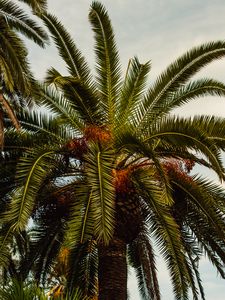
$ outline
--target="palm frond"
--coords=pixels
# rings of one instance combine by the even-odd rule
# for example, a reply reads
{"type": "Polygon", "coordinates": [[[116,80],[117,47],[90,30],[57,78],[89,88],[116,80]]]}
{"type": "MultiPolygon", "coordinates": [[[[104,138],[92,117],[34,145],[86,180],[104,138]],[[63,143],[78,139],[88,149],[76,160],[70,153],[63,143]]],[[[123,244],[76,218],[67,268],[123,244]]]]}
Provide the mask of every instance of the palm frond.
{"type": "Polygon", "coordinates": [[[40,90],[36,97],[40,97],[40,99],[39,103],[45,106],[51,113],[55,114],[59,117],[61,118],[62,122],[64,122],[74,128],[74,130],[81,131],[84,125],[82,123],[73,107],[72,103],[61,95],[57,93],[57,91],[51,88],[44,86],[39,85],[40,90]]]}
{"type": "MultiPolygon", "coordinates": [[[[185,194],[189,201],[187,202],[193,201],[194,205],[198,207],[199,214],[200,216],[200,212],[205,216],[209,224],[214,227],[218,235],[221,236],[221,239],[225,239],[225,233],[224,231],[225,227],[224,220],[224,216],[221,212],[220,207],[220,203],[217,203],[217,196],[216,198],[217,193],[211,191],[210,192],[208,188],[204,189],[205,185],[201,186],[202,181],[195,177],[194,180],[189,176],[181,176],[181,173],[178,172],[177,175],[173,174],[172,184],[177,188],[181,189],[185,194]]],[[[222,210],[223,208],[223,212],[225,208],[223,205],[222,210]]],[[[219,189],[218,192],[219,195],[219,189]]],[[[179,201],[179,199],[176,200],[179,201]]]]}
{"type": "Polygon", "coordinates": [[[73,105],[73,107],[82,120],[88,124],[96,124],[101,123],[104,116],[104,112],[100,111],[99,106],[99,101],[96,94],[85,84],[81,80],[72,78],[64,77],[57,80],[61,80],[61,84],[62,88],[61,89],[65,96],[73,105]]]}
{"type": "Polygon", "coordinates": [[[91,205],[92,197],[92,193],[86,182],[79,181],[78,183],[74,183],[75,187],[74,194],[74,198],[70,210],[69,220],[67,223],[67,227],[65,239],[64,243],[65,243],[66,247],[72,248],[76,245],[84,243],[88,240],[92,239],[94,232],[94,228],[93,226],[95,221],[93,217],[93,213],[91,205]]]}
{"type": "Polygon", "coordinates": [[[150,128],[148,135],[150,137],[145,140],[151,143],[155,140],[161,140],[171,145],[180,146],[185,145],[190,149],[192,149],[202,153],[208,159],[212,166],[212,168],[218,175],[222,180],[224,177],[224,168],[222,167],[221,154],[219,150],[212,141],[207,138],[207,132],[200,128],[196,127],[195,120],[176,117],[167,117],[169,118],[164,118],[157,122],[154,127],[150,128]]]}
{"type": "Polygon", "coordinates": [[[55,151],[48,149],[36,149],[36,151],[28,150],[20,160],[17,167],[17,174],[16,179],[21,185],[21,187],[15,190],[12,195],[12,199],[9,208],[7,212],[5,212],[3,217],[6,222],[12,223],[11,230],[23,230],[26,226],[32,212],[37,194],[46,177],[52,170],[55,166],[56,162],[55,163],[54,157],[55,151]]]}
{"type": "Polygon", "coordinates": [[[120,87],[120,73],[119,56],[116,48],[116,44],[114,40],[114,35],[110,20],[106,10],[103,5],[98,2],[92,2],[91,9],[89,15],[89,19],[91,23],[93,30],[95,34],[95,51],[97,60],[97,64],[96,68],[97,72],[97,78],[96,78],[100,93],[101,93],[102,103],[103,110],[107,113],[108,120],[110,124],[114,124],[115,112],[115,105],[117,100],[119,85],[120,87]]]}
{"type": "Polygon", "coordinates": [[[115,218],[114,216],[115,210],[115,201],[112,170],[113,166],[113,152],[110,148],[108,149],[102,149],[96,144],[92,144],[87,155],[85,155],[86,167],[85,171],[87,179],[87,183],[91,190],[91,206],[93,213],[94,221],[94,232],[97,240],[102,241],[106,244],[108,244],[113,235],[115,218]]]}
{"type": "Polygon", "coordinates": [[[18,1],[23,2],[30,6],[32,9],[34,14],[38,14],[38,15],[42,12],[46,10],[47,10],[47,0],[20,0],[18,1]]]}
{"type": "Polygon", "coordinates": [[[116,113],[118,114],[117,117],[118,121],[121,126],[124,126],[130,117],[132,120],[132,116],[135,112],[138,106],[145,87],[146,85],[147,75],[150,69],[150,63],[148,62],[144,64],[140,63],[137,57],[129,61],[127,73],[122,87],[121,88],[121,95],[116,113]]]}
{"type": "Polygon", "coordinates": [[[13,28],[24,34],[27,37],[32,40],[39,45],[39,46],[44,47],[46,42],[48,38],[46,32],[21,9],[20,9],[18,5],[7,0],[1,0],[0,4],[0,16],[3,16],[5,19],[7,24],[9,24],[11,28],[13,28]]]}
{"type": "Polygon", "coordinates": [[[164,258],[167,264],[173,284],[173,288],[176,299],[188,299],[188,288],[190,283],[190,279],[189,274],[187,268],[187,264],[186,259],[184,253],[184,249],[181,237],[178,226],[172,216],[168,208],[164,203],[163,197],[164,193],[160,187],[155,181],[150,179],[145,172],[139,171],[138,177],[135,177],[140,190],[140,193],[149,207],[151,213],[149,217],[150,222],[151,230],[155,237],[160,251],[164,258]]]}
{"type": "Polygon", "coordinates": [[[155,256],[152,245],[151,245],[149,237],[144,233],[140,233],[138,237],[130,244],[128,248],[129,260],[131,264],[135,269],[139,285],[139,289],[141,293],[143,299],[147,300],[148,299],[153,299],[157,300],[161,299],[160,294],[159,285],[157,275],[157,271],[156,267],[155,256]]]}
{"type": "MultiPolygon", "coordinates": [[[[149,114],[150,118],[150,122],[159,117],[169,113],[174,109],[192,100],[198,99],[200,97],[202,98],[206,96],[217,96],[221,97],[225,96],[225,85],[221,82],[211,79],[205,78],[207,79],[201,79],[189,82],[189,83],[179,88],[174,92],[169,93],[163,103],[157,103],[157,106],[154,107],[151,114],[149,114]]],[[[148,122],[147,120],[146,118],[146,122],[148,122]]]]}
{"type": "Polygon", "coordinates": [[[184,84],[194,75],[202,68],[214,60],[222,58],[225,54],[225,41],[218,41],[201,45],[192,49],[180,57],[165,70],[157,79],[154,85],[149,89],[143,102],[141,109],[138,123],[144,124],[146,118],[150,118],[150,116],[154,111],[160,105],[166,101],[167,97],[171,92],[175,92],[184,84]]]}
{"type": "Polygon", "coordinates": [[[97,274],[98,264],[98,254],[95,241],[91,240],[86,242],[82,244],[78,244],[77,246],[72,248],[69,258],[69,270],[68,275],[67,290],[71,293],[75,287],[79,287],[84,297],[84,295],[88,296],[92,299],[98,292],[97,274]]]}
{"type": "Polygon", "coordinates": [[[3,52],[3,49],[0,49],[0,69],[3,81],[8,91],[12,92],[13,90],[14,85],[13,78],[10,68],[10,66],[11,65],[7,64],[7,56],[6,58],[3,52]]]}
{"type": "Polygon", "coordinates": [[[21,39],[11,30],[3,30],[3,32],[0,32],[0,43],[3,50],[4,48],[4,52],[2,55],[7,65],[7,73],[3,75],[3,79],[7,79],[4,82],[4,87],[3,92],[9,94],[16,93],[21,94],[24,98],[24,102],[28,102],[31,92],[35,87],[35,81],[32,74],[28,63],[27,56],[27,51],[21,39]],[[13,81],[10,79],[13,78],[13,81]]]}
{"type": "Polygon", "coordinates": [[[46,14],[42,14],[42,18],[47,27],[51,33],[60,55],[66,63],[69,73],[74,77],[79,79],[87,84],[90,83],[91,79],[90,72],[87,64],[84,58],[69,34],[62,24],[58,21],[56,17],[50,14],[44,13],[46,14]]]}

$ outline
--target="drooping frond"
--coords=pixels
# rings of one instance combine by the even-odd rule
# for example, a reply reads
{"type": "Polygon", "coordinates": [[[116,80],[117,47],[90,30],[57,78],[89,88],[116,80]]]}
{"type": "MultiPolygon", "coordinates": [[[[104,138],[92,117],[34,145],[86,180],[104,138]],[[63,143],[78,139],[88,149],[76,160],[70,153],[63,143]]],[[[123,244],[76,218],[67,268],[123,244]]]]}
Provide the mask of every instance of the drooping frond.
{"type": "MultiPolygon", "coordinates": [[[[207,79],[201,79],[189,82],[189,83],[179,88],[174,92],[169,93],[164,101],[159,103],[152,109],[152,113],[149,114],[149,121],[152,122],[153,120],[170,112],[174,109],[192,100],[198,99],[200,97],[202,98],[206,96],[221,96],[219,97],[225,96],[225,85],[221,82],[211,79],[205,78],[207,79]]],[[[148,122],[148,120],[145,121],[148,122]]]]}
{"type": "Polygon", "coordinates": [[[155,256],[152,245],[151,245],[149,237],[144,233],[140,233],[136,239],[129,245],[128,250],[129,259],[131,266],[135,269],[137,278],[138,280],[139,290],[141,294],[143,299],[147,300],[151,299],[156,300],[161,300],[157,275],[157,271],[156,267],[155,256]]]}
{"type": "Polygon", "coordinates": [[[94,232],[96,239],[102,241],[107,245],[113,235],[114,224],[115,220],[114,216],[115,210],[115,198],[114,191],[112,170],[113,166],[113,152],[110,148],[108,149],[102,149],[96,144],[91,144],[89,151],[85,157],[86,167],[85,171],[87,180],[87,183],[91,190],[91,206],[93,214],[94,222],[94,232]]]}
{"type": "Polygon", "coordinates": [[[154,111],[162,103],[164,103],[171,92],[175,92],[202,68],[211,62],[225,55],[225,41],[218,41],[205,44],[194,48],[186,53],[180,57],[165,70],[157,79],[154,85],[149,89],[143,102],[143,106],[140,106],[140,110],[141,109],[138,123],[140,122],[142,127],[144,126],[146,119],[149,118],[154,111]]]}
{"type": "MultiPolygon", "coordinates": [[[[202,180],[197,178],[198,177],[193,178],[189,176],[184,174],[182,176],[182,172],[173,170],[175,171],[170,171],[170,175],[172,178],[172,185],[177,189],[182,191],[182,198],[184,199],[179,199],[179,193],[175,194],[175,198],[177,202],[182,201],[185,206],[190,204],[190,214],[192,209],[192,206],[196,207],[199,214],[203,219],[207,220],[208,226],[214,228],[222,240],[225,239],[224,208],[225,207],[221,205],[220,200],[222,198],[219,186],[217,191],[214,186],[214,191],[210,191],[202,180]],[[203,183],[203,186],[200,184],[203,183]],[[218,196],[218,201],[217,198],[217,194],[218,196]]],[[[187,211],[187,219],[189,213],[187,211]]],[[[179,214],[179,209],[177,213],[179,214]]],[[[188,225],[188,219],[187,222],[188,225]]]]}
{"type": "Polygon", "coordinates": [[[193,117],[193,125],[194,125],[198,128],[207,133],[208,137],[209,140],[212,141],[215,146],[224,151],[225,147],[225,138],[224,140],[225,132],[225,123],[224,118],[220,117],[210,116],[195,116],[197,117],[193,117]]]}
{"type": "Polygon", "coordinates": [[[171,145],[180,146],[185,145],[190,149],[200,152],[208,159],[211,164],[212,168],[218,175],[221,179],[224,178],[224,168],[222,167],[221,154],[219,149],[215,145],[212,140],[207,139],[207,132],[201,128],[196,127],[195,120],[175,117],[170,117],[161,119],[156,123],[150,129],[148,133],[149,138],[145,141],[151,143],[155,140],[161,140],[171,145]]]}
{"type": "Polygon", "coordinates": [[[16,34],[11,30],[6,30],[6,29],[2,31],[4,32],[0,32],[0,41],[2,56],[4,61],[5,61],[4,65],[7,65],[7,73],[3,74],[3,77],[6,91],[15,92],[15,90],[19,90],[24,96],[29,96],[33,78],[28,64],[27,57],[27,51],[25,47],[20,38],[18,38],[16,34]]]}
{"type": "Polygon", "coordinates": [[[12,193],[12,199],[9,206],[9,209],[5,212],[3,217],[5,221],[11,224],[10,230],[23,230],[27,224],[33,209],[36,197],[46,177],[53,169],[56,163],[54,159],[55,150],[45,149],[36,149],[36,151],[28,150],[30,151],[25,152],[19,163],[18,162],[16,180],[21,186],[12,193]]]}
{"type": "Polygon", "coordinates": [[[76,77],[87,84],[90,83],[91,78],[89,69],[84,57],[72,39],[70,35],[61,23],[57,19],[56,17],[50,14],[45,13],[41,16],[44,22],[51,33],[60,55],[66,63],[68,70],[71,76],[76,77]]]}
{"type": "Polygon", "coordinates": [[[44,47],[46,42],[48,38],[46,32],[21,9],[18,6],[18,5],[7,0],[1,0],[0,3],[0,16],[4,17],[7,24],[9,24],[11,28],[14,28],[25,35],[27,37],[37,43],[39,46],[44,47]]]}
{"type": "Polygon", "coordinates": [[[72,248],[76,245],[84,243],[92,238],[94,234],[94,225],[93,227],[95,221],[93,216],[93,212],[92,205],[93,207],[92,198],[92,190],[88,187],[86,182],[79,181],[74,183],[75,187],[74,193],[73,200],[70,207],[69,221],[67,223],[67,227],[65,239],[64,243],[65,243],[66,247],[72,248]]]}
{"type": "Polygon", "coordinates": [[[119,85],[120,87],[120,73],[119,56],[116,48],[116,44],[114,39],[114,35],[110,20],[108,15],[103,5],[98,2],[92,2],[91,9],[89,15],[89,19],[91,23],[93,30],[95,34],[95,50],[97,62],[97,78],[96,78],[99,88],[101,94],[103,110],[107,113],[108,121],[110,124],[114,124],[115,112],[115,105],[117,100],[119,85]]]}
{"type": "Polygon", "coordinates": [[[186,259],[184,253],[184,249],[178,225],[176,223],[170,212],[169,207],[164,204],[164,194],[162,190],[158,184],[154,180],[154,178],[150,179],[146,171],[139,171],[136,181],[140,190],[140,193],[151,211],[149,217],[150,226],[151,230],[154,235],[158,245],[161,253],[166,261],[171,278],[174,292],[176,299],[188,299],[188,289],[190,281],[189,274],[187,268],[186,259]]]}
{"type": "Polygon", "coordinates": [[[68,267],[69,267],[68,275],[67,288],[69,293],[73,291],[75,287],[79,287],[82,291],[83,295],[90,296],[90,299],[94,298],[98,293],[98,283],[97,279],[98,261],[98,254],[95,240],[91,240],[81,244],[79,244],[70,251],[68,267]]]}

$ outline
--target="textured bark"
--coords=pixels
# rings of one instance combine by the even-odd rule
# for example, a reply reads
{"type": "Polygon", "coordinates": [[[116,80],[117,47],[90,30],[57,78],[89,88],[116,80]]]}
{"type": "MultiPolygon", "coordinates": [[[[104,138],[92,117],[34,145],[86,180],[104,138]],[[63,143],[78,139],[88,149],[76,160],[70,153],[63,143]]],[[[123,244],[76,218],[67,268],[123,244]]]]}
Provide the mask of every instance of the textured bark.
{"type": "Polygon", "coordinates": [[[99,296],[98,300],[127,300],[127,272],[126,249],[126,243],[119,239],[113,239],[109,246],[101,245],[99,247],[99,296]]]}

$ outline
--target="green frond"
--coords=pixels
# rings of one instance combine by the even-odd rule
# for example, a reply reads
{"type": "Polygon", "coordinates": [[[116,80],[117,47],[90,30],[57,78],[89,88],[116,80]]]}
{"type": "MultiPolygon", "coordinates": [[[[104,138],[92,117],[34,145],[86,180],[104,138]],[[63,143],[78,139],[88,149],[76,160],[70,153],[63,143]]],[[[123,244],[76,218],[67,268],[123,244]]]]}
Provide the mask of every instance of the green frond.
{"type": "Polygon", "coordinates": [[[72,127],[76,131],[82,131],[84,125],[82,123],[77,114],[77,113],[73,107],[73,104],[67,99],[60,94],[55,90],[52,88],[44,86],[46,85],[41,86],[40,84],[40,91],[38,95],[40,99],[39,103],[43,105],[45,107],[52,113],[59,117],[60,117],[61,121],[67,124],[72,127]]]}
{"type": "Polygon", "coordinates": [[[157,271],[156,267],[155,256],[152,244],[151,246],[150,240],[146,233],[140,233],[136,239],[128,246],[128,255],[129,261],[132,267],[134,267],[138,281],[139,289],[143,299],[146,300],[152,299],[159,300],[161,299],[157,275],[157,271]]]}
{"type": "Polygon", "coordinates": [[[190,282],[190,280],[187,268],[186,259],[184,253],[184,249],[179,228],[171,214],[168,207],[164,203],[164,194],[162,190],[158,184],[152,179],[144,172],[139,172],[138,177],[136,178],[139,189],[139,192],[148,206],[151,211],[151,215],[149,216],[149,220],[150,230],[154,235],[160,251],[164,258],[167,264],[168,270],[169,270],[173,286],[173,288],[176,299],[188,299],[188,289],[190,282]]]}
{"type": "MultiPolygon", "coordinates": [[[[7,267],[9,264],[10,259],[11,255],[10,246],[11,248],[12,239],[13,237],[11,228],[7,228],[7,231],[2,232],[2,230],[1,229],[0,240],[0,266],[3,267],[7,267]]],[[[2,225],[1,222],[0,224],[2,225]]]]}
{"type": "Polygon", "coordinates": [[[25,152],[23,156],[17,166],[17,171],[16,180],[21,186],[12,193],[12,198],[8,210],[4,213],[3,217],[5,221],[11,223],[11,230],[23,230],[27,224],[34,207],[36,197],[46,177],[54,168],[56,163],[54,157],[55,152],[53,150],[45,149],[36,149],[36,151],[28,150],[30,151],[25,152]]]}
{"type": "Polygon", "coordinates": [[[89,19],[93,30],[95,34],[95,42],[96,64],[97,76],[96,80],[98,85],[99,91],[101,94],[102,102],[102,106],[107,115],[109,124],[114,124],[116,102],[118,97],[118,93],[120,85],[120,73],[119,56],[116,48],[116,44],[114,39],[114,35],[110,20],[108,14],[103,5],[98,2],[92,2],[91,9],[89,15],[89,19]]]}
{"type": "Polygon", "coordinates": [[[10,67],[7,63],[7,59],[8,58],[4,57],[3,49],[0,49],[0,71],[7,89],[8,90],[12,93],[14,85],[13,78],[10,68],[10,67]]]}
{"type": "Polygon", "coordinates": [[[87,179],[87,183],[91,190],[91,208],[93,213],[94,223],[94,232],[95,236],[98,241],[102,241],[106,244],[108,244],[113,235],[115,218],[114,216],[115,210],[115,194],[113,183],[113,177],[112,173],[113,163],[113,151],[110,149],[101,149],[97,144],[91,145],[88,153],[85,157],[86,168],[85,169],[85,174],[87,179]]]}
{"type": "Polygon", "coordinates": [[[85,299],[84,295],[91,299],[98,294],[97,269],[98,271],[98,254],[96,245],[96,241],[91,240],[81,244],[79,244],[70,251],[69,260],[69,269],[68,274],[67,289],[70,294],[73,291],[75,287],[79,287],[83,295],[84,299],[85,299]]]}
{"type": "Polygon", "coordinates": [[[58,143],[62,144],[66,141],[73,138],[77,131],[65,124],[61,117],[55,117],[57,116],[47,114],[40,111],[32,110],[33,111],[27,110],[23,110],[17,114],[23,128],[27,131],[27,134],[33,135],[33,139],[37,141],[38,138],[40,141],[39,143],[45,144],[54,143],[54,144],[58,143]]]}
{"type": "Polygon", "coordinates": [[[202,251],[199,246],[195,239],[191,233],[184,229],[181,232],[184,243],[185,250],[188,262],[189,262],[188,266],[190,275],[192,281],[190,286],[192,290],[193,298],[197,300],[198,300],[200,296],[202,300],[205,300],[205,295],[204,290],[202,285],[202,281],[200,276],[198,268],[199,266],[199,261],[202,255],[202,251]]]}
{"type": "MultiPolygon", "coordinates": [[[[207,221],[222,239],[225,239],[225,232],[224,215],[221,214],[221,204],[217,202],[217,195],[218,193],[221,199],[220,190],[218,187],[218,191],[211,191],[208,189],[203,180],[203,185],[201,185],[202,181],[197,178],[198,177],[192,178],[189,176],[183,176],[179,173],[174,172],[172,176],[172,183],[176,188],[181,189],[185,196],[190,206],[190,202],[193,202],[198,209],[199,215],[203,214],[207,221]]],[[[225,206],[223,206],[222,210],[224,213],[225,206]]],[[[178,202],[181,199],[177,199],[178,202]]],[[[188,218],[188,213],[187,216],[188,218]]]]}
{"type": "Polygon", "coordinates": [[[20,281],[16,281],[15,278],[13,281],[8,283],[8,285],[3,286],[5,287],[0,288],[0,298],[6,300],[25,300],[23,299],[29,300],[36,299],[43,300],[47,300],[47,298],[45,295],[43,290],[42,290],[33,283],[25,283],[20,281]]]}
{"type": "Polygon", "coordinates": [[[147,138],[145,142],[149,142],[150,144],[155,140],[161,140],[171,145],[180,146],[185,145],[190,149],[200,152],[206,157],[211,164],[213,169],[218,175],[222,180],[224,177],[224,169],[222,165],[221,154],[219,150],[215,145],[213,141],[214,140],[210,141],[207,137],[207,132],[199,128],[196,127],[195,120],[176,117],[170,117],[162,119],[155,124],[150,129],[148,133],[149,138],[147,138]]]}
{"type": "Polygon", "coordinates": [[[171,92],[175,92],[202,68],[214,60],[222,58],[225,54],[225,41],[218,41],[201,45],[192,49],[180,57],[165,70],[157,79],[153,86],[149,89],[143,102],[142,111],[139,112],[140,116],[139,117],[138,123],[141,123],[141,128],[145,122],[151,115],[154,111],[156,109],[164,103],[171,92]]]}
{"type": "Polygon", "coordinates": [[[99,101],[95,92],[91,89],[79,79],[72,78],[66,77],[62,77],[57,79],[61,81],[61,89],[65,96],[72,104],[77,113],[83,121],[87,124],[95,124],[102,123],[102,119],[105,117],[104,112],[99,110],[99,101]]]}
{"type": "Polygon", "coordinates": [[[129,119],[131,119],[137,108],[140,102],[140,100],[146,85],[147,76],[149,72],[150,68],[150,63],[148,62],[144,64],[140,63],[137,56],[129,61],[127,72],[125,79],[121,88],[121,96],[119,100],[118,107],[116,112],[118,121],[121,126],[124,126],[129,119]]]}
{"type": "Polygon", "coordinates": [[[50,14],[45,13],[41,15],[45,24],[51,33],[53,39],[56,45],[60,55],[66,63],[68,70],[71,76],[78,78],[86,83],[90,83],[91,78],[89,69],[84,57],[83,58],[82,54],[72,39],[70,35],[61,23],[57,19],[56,17],[50,14]]]}
{"type": "Polygon", "coordinates": [[[11,30],[0,32],[0,42],[2,50],[2,56],[4,60],[7,65],[7,73],[2,75],[6,78],[5,86],[6,84],[6,90],[13,92],[18,91],[25,97],[30,95],[34,80],[27,60],[27,51],[21,39],[11,30]],[[13,78],[13,81],[10,79],[13,78]]]}
{"type": "Polygon", "coordinates": [[[201,130],[206,132],[208,136],[208,139],[213,142],[213,144],[219,148],[219,149],[224,150],[225,148],[225,143],[224,145],[225,139],[224,140],[225,132],[225,125],[224,118],[220,117],[210,116],[195,116],[197,117],[193,117],[193,125],[201,129],[201,130]]]}
{"type": "MultiPolygon", "coordinates": [[[[150,113],[150,123],[152,120],[169,113],[174,109],[192,100],[198,99],[200,97],[202,98],[206,96],[217,96],[221,97],[225,96],[225,85],[221,82],[211,79],[201,79],[189,82],[189,83],[179,88],[174,92],[169,93],[166,98],[163,102],[157,104],[157,106],[153,110],[151,115],[150,113]]],[[[148,120],[145,121],[148,122],[148,120]]]]}
{"type": "Polygon", "coordinates": [[[16,29],[27,37],[32,40],[39,45],[39,46],[44,47],[46,42],[48,39],[46,32],[34,21],[21,9],[20,10],[19,6],[11,1],[5,0],[1,0],[0,3],[0,16],[3,16],[5,19],[7,24],[12,28],[16,29]]]}
{"type": "Polygon", "coordinates": [[[86,182],[78,181],[78,183],[74,182],[75,187],[73,199],[70,209],[69,219],[67,223],[67,227],[65,239],[64,243],[67,247],[71,248],[79,244],[85,243],[88,240],[92,239],[94,232],[94,224],[95,220],[94,219],[92,205],[93,207],[92,200],[92,192],[88,186],[86,182]]]}
{"type": "Polygon", "coordinates": [[[23,2],[30,6],[32,9],[33,13],[38,15],[42,12],[47,10],[47,0],[20,0],[18,1],[23,2]]]}

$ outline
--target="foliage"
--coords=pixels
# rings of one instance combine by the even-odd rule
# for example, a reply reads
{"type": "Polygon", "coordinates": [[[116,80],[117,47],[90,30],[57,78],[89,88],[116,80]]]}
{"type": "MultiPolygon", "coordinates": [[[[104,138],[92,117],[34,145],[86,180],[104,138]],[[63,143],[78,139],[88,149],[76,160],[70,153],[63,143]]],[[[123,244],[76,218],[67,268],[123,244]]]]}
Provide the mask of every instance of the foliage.
{"type": "Polygon", "coordinates": [[[12,244],[14,235],[26,230],[31,217],[34,223],[33,229],[29,232],[30,240],[28,251],[17,267],[17,272],[25,279],[31,270],[36,282],[44,284],[54,278],[60,287],[65,283],[69,292],[75,287],[82,287],[82,293],[91,297],[98,293],[98,262],[101,258],[99,252],[100,246],[110,247],[116,239],[127,245],[127,257],[136,270],[142,299],[160,299],[154,250],[156,243],[169,269],[175,299],[188,299],[190,288],[194,299],[205,298],[198,268],[199,260],[205,253],[224,279],[225,248],[224,223],[224,189],[208,180],[190,173],[194,165],[200,165],[214,170],[221,181],[225,176],[221,155],[224,149],[225,123],[224,119],[211,116],[198,116],[190,118],[183,118],[171,115],[173,109],[193,99],[208,95],[225,96],[225,85],[213,79],[192,80],[193,76],[209,63],[225,55],[225,42],[221,41],[204,44],[189,51],[175,61],[146,89],[147,76],[150,68],[149,62],[141,64],[137,57],[130,60],[125,77],[121,77],[119,57],[110,20],[104,7],[99,2],[92,2],[89,18],[95,38],[96,78],[92,76],[84,57],[62,24],[51,14],[44,12],[40,15],[51,34],[69,72],[65,77],[53,68],[48,71],[45,84],[40,84],[38,94],[40,101],[50,112],[47,116],[40,112],[25,110],[17,113],[23,128],[18,134],[10,128],[6,132],[5,148],[0,157],[2,162],[11,159],[16,162],[16,175],[12,175],[15,170],[10,164],[1,164],[1,179],[6,169],[9,174],[4,185],[0,190],[1,196],[5,204],[2,208],[2,231],[0,247],[0,262],[6,269],[9,264],[10,254],[7,247],[12,244]]]}

